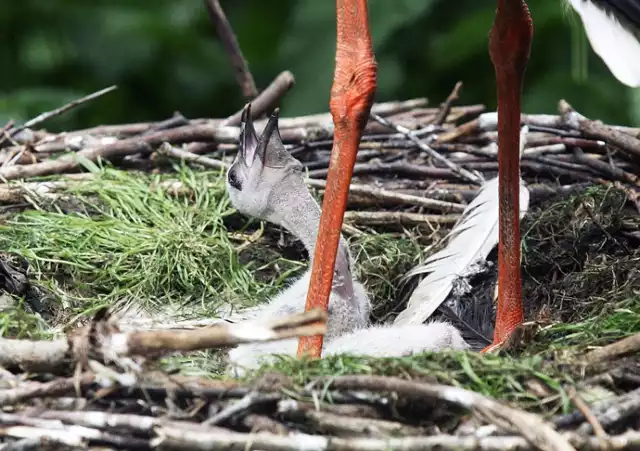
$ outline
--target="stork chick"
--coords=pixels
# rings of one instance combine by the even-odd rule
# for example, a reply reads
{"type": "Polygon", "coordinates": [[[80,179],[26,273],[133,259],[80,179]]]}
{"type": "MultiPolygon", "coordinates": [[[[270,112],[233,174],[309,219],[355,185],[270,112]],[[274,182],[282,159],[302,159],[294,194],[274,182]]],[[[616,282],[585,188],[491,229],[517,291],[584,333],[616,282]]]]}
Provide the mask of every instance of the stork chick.
{"type": "MultiPolygon", "coordinates": [[[[240,212],[284,227],[302,241],[311,258],[314,254],[320,219],[321,210],[305,184],[302,164],[288,153],[283,144],[278,129],[278,109],[273,113],[259,139],[253,126],[249,105],[243,110],[239,149],[237,156],[227,173],[227,189],[232,205],[240,212]]],[[[329,341],[339,336],[369,326],[370,302],[363,286],[352,277],[352,263],[346,241],[341,237],[335,268],[333,285],[329,304],[327,330],[325,337],[329,341]]],[[[307,271],[303,276],[265,305],[254,312],[251,319],[267,319],[304,311],[311,273],[307,271]]],[[[263,356],[270,354],[296,355],[298,339],[290,339],[276,342],[241,345],[229,352],[229,359],[232,367],[236,367],[235,374],[242,374],[238,367],[255,368],[263,356]]]]}

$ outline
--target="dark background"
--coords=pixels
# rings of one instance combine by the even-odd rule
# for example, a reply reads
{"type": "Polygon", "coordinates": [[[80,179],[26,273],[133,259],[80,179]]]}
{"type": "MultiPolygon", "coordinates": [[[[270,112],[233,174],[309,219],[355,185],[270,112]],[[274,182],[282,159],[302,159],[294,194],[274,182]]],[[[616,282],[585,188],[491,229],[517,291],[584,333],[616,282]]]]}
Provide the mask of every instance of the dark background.
{"type": "MultiPolygon", "coordinates": [[[[225,117],[242,106],[243,100],[227,58],[201,0],[3,0],[0,9],[0,122],[11,118],[22,121],[81,96],[115,83],[120,89],[84,107],[45,124],[51,131],[102,124],[165,119],[178,109],[187,117],[225,117]]],[[[370,19],[379,71],[378,101],[425,96],[435,105],[444,99],[457,80],[464,81],[460,103],[483,103],[495,109],[494,75],[486,44],[496,5],[496,0],[369,0],[370,19]]],[[[223,5],[261,90],[282,70],[290,69],[298,81],[283,103],[283,116],[327,111],[334,64],[335,38],[335,2],[331,0],[222,0],[223,5]]],[[[589,46],[576,15],[559,0],[529,0],[535,27],[532,55],[525,84],[524,103],[525,112],[553,113],[560,98],[565,98],[584,115],[619,124],[640,124],[640,90],[630,90],[616,81],[589,46]]]]}

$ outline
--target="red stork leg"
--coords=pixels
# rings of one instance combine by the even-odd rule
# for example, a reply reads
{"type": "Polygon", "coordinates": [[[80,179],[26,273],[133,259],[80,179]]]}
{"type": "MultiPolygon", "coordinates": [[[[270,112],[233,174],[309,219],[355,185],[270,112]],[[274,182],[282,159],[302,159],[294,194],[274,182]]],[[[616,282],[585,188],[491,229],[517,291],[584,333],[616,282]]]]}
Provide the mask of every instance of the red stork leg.
{"type": "MultiPolygon", "coordinates": [[[[336,64],[330,102],[330,108],[334,123],[334,139],[313,263],[310,284],[306,304],[306,310],[319,308],[326,312],[333,281],[335,262],[348,194],[357,152],[363,130],[366,124],[375,95],[376,85],[376,68],[369,29],[367,5],[367,0],[336,0],[337,26],[336,64]]],[[[301,337],[298,348],[298,356],[305,354],[315,358],[320,357],[323,343],[323,336],[301,337]]]]}
{"type": "Polygon", "coordinates": [[[519,222],[520,160],[519,149],[521,113],[521,96],[525,72],[529,57],[533,32],[533,24],[526,2],[522,0],[498,0],[498,6],[490,36],[489,51],[496,72],[498,113],[499,176],[499,225],[498,276],[499,290],[493,343],[482,352],[493,349],[502,344],[523,321],[523,305],[521,287],[520,262],[520,226],[519,222]]]}

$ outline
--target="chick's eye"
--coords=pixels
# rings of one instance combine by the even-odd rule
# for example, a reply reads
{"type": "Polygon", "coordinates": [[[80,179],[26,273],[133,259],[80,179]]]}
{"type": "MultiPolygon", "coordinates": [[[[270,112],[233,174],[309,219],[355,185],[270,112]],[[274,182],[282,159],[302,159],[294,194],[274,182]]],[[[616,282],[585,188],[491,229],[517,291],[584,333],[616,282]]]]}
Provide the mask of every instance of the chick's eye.
{"type": "Polygon", "coordinates": [[[228,172],[228,179],[229,185],[236,189],[240,191],[242,189],[242,185],[238,176],[237,171],[235,167],[232,167],[228,172]]]}

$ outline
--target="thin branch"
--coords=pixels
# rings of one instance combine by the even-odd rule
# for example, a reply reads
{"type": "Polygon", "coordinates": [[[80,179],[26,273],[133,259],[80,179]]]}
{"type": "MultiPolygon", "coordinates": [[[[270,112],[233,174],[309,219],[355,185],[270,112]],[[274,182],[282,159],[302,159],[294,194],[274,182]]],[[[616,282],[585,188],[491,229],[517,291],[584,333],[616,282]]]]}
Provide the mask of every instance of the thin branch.
{"type": "Polygon", "coordinates": [[[118,86],[113,85],[76,100],[74,100],[56,109],[42,113],[24,124],[8,131],[6,135],[0,136],[0,145],[4,142],[7,134],[9,138],[14,136],[21,131],[27,128],[33,127],[49,119],[62,114],[76,107],[102,96],[115,90],[118,86]]]}
{"type": "Polygon", "coordinates": [[[475,392],[457,387],[421,382],[413,382],[394,377],[368,376],[339,376],[330,378],[320,378],[314,381],[314,385],[320,384],[326,389],[385,391],[393,392],[397,394],[419,402],[444,402],[450,405],[472,410],[484,420],[496,425],[502,430],[516,430],[525,437],[528,441],[542,449],[550,451],[574,451],[573,447],[548,423],[538,416],[506,405],[475,392]]]}
{"type": "Polygon", "coordinates": [[[607,435],[603,427],[589,407],[579,395],[575,389],[576,388],[571,387],[568,391],[568,395],[570,399],[575,406],[583,414],[585,418],[593,429],[594,432],[597,437],[606,437],[607,435]]]}
{"type": "Polygon", "coordinates": [[[441,104],[440,109],[437,114],[433,122],[434,124],[439,125],[444,124],[454,103],[459,97],[459,92],[462,87],[462,82],[458,81],[449,95],[445,101],[441,104]]]}
{"type": "Polygon", "coordinates": [[[195,154],[173,146],[169,143],[165,143],[159,147],[157,153],[163,154],[186,161],[202,165],[209,168],[218,169],[228,169],[228,165],[222,161],[213,159],[205,156],[195,154]]]}
{"type": "Polygon", "coordinates": [[[80,166],[84,160],[95,161],[101,158],[109,159],[115,157],[140,153],[147,154],[152,152],[154,148],[165,142],[176,144],[198,141],[206,141],[237,142],[239,132],[237,128],[190,125],[168,130],[159,131],[148,135],[116,141],[106,145],[85,149],[74,154],[65,155],[54,160],[48,160],[25,166],[12,166],[0,168],[0,178],[7,180],[68,172],[80,166]]]}
{"type": "MultiPolygon", "coordinates": [[[[295,84],[295,79],[293,75],[290,71],[283,71],[256,97],[251,102],[251,113],[252,119],[259,118],[267,112],[273,110],[279,103],[281,99],[295,84]]],[[[222,125],[229,126],[239,126],[241,121],[242,111],[241,109],[222,122],[222,125]]]]}
{"type": "Polygon", "coordinates": [[[210,19],[214,25],[226,51],[236,75],[236,79],[242,90],[244,97],[248,99],[254,98],[258,93],[253,77],[249,69],[248,64],[242,53],[236,37],[230,24],[218,0],[205,0],[205,5],[207,9],[210,19]]]}
{"type": "Polygon", "coordinates": [[[396,211],[346,211],[344,218],[345,222],[351,222],[359,224],[373,225],[390,224],[397,224],[405,226],[427,225],[431,226],[431,224],[449,225],[454,224],[459,219],[459,215],[454,214],[444,215],[433,215],[396,211]]]}
{"type": "MultiPolygon", "coordinates": [[[[351,184],[349,188],[350,193],[370,196],[381,201],[384,201],[407,205],[415,205],[445,212],[462,212],[466,206],[461,204],[434,199],[395,192],[381,188],[365,185],[359,185],[351,184]]],[[[309,186],[319,189],[326,189],[326,181],[315,179],[307,179],[306,181],[309,186]]]]}
{"type": "Polygon", "coordinates": [[[558,107],[562,115],[566,125],[582,132],[587,136],[604,141],[621,149],[640,162],[640,139],[629,134],[606,125],[600,121],[590,120],[575,111],[567,101],[561,100],[558,107]]]}
{"type": "Polygon", "coordinates": [[[640,332],[633,335],[606,346],[589,352],[585,357],[586,361],[591,364],[599,363],[621,357],[627,355],[640,352],[640,332]]]}
{"type": "Polygon", "coordinates": [[[369,114],[374,120],[405,135],[410,140],[416,144],[419,148],[435,159],[443,163],[456,174],[468,181],[478,184],[482,184],[484,181],[482,177],[476,174],[473,174],[465,169],[460,167],[441,155],[433,149],[416,137],[412,131],[402,126],[394,124],[374,113],[369,114]]]}

